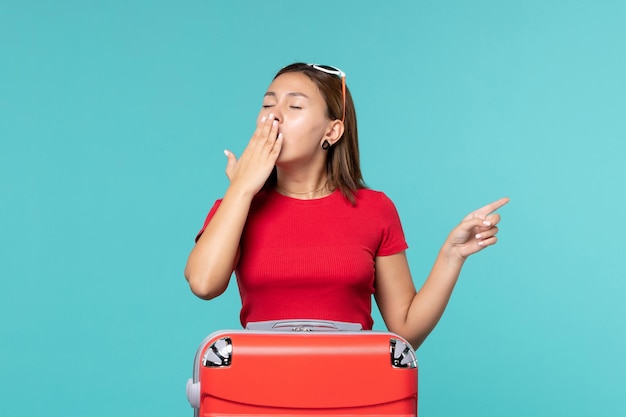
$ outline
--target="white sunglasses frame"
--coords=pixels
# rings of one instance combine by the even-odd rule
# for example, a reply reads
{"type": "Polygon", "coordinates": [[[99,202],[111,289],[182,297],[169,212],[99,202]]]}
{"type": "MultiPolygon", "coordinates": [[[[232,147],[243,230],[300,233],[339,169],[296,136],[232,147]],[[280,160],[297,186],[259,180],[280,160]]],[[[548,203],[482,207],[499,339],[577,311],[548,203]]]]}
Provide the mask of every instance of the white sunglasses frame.
{"type": "Polygon", "coordinates": [[[343,124],[345,122],[346,108],[346,73],[338,68],[331,66],[316,64],[309,64],[309,66],[315,69],[331,75],[335,75],[340,77],[342,82],[342,88],[343,110],[343,114],[341,120],[343,124]]]}
{"type": "Polygon", "coordinates": [[[332,66],[316,64],[310,63],[308,65],[316,69],[321,71],[332,75],[336,75],[342,78],[346,78],[346,73],[340,69],[332,66]]]}

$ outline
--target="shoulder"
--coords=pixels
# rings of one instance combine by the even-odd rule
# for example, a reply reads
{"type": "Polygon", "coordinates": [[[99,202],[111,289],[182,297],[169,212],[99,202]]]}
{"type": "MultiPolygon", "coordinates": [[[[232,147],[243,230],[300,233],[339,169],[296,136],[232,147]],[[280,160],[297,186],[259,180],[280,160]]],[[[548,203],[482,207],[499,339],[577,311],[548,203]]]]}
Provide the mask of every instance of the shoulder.
{"type": "Polygon", "coordinates": [[[394,204],[390,198],[382,191],[370,189],[358,189],[355,195],[357,205],[360,204],[376,205],[389,206],[389,205],[394,206],[394,204]]]}
{"type": "Polygon", "coordinates": [[[387,194],[382,191],[367,189],[358,190],[356,201],[357,205],[366,208],[372,214],[378,215],[380,219],[393,219],[393,221],[399,220],[399,216],[397,208],[395,204],[387,194]]]}

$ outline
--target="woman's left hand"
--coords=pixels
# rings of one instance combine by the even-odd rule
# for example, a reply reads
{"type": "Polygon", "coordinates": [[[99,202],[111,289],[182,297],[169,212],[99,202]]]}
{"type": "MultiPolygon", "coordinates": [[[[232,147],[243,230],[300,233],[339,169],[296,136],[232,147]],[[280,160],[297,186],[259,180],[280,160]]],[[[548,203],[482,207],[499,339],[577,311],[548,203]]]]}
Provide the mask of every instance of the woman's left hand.
{"type": "Polygon", "coordinates": [[[497,239],[496,235],[498,231],[497,225],[500,220],[500,215],[494,212],[509,202],[509,198],[502,198],[474,211],[466,216],[460,224],[454,228],[448,237],[448,243],[452,251],[462,259],[466,259],[469,256],[483,249],[496,243],[497,239]]]}

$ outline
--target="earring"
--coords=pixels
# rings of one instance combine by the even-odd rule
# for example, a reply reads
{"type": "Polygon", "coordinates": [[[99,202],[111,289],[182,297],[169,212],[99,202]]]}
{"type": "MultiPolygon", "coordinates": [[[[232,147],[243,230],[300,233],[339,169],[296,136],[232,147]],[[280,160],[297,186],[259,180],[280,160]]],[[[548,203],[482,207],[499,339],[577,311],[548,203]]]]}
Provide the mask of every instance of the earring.
{"type": "Polygon", "coordinates": [[[327,141],[329,140],[324,140],[324,141],[321,146],[323,150],[328,150],[330,147],[331,146],[329,142],[327,141]]]}

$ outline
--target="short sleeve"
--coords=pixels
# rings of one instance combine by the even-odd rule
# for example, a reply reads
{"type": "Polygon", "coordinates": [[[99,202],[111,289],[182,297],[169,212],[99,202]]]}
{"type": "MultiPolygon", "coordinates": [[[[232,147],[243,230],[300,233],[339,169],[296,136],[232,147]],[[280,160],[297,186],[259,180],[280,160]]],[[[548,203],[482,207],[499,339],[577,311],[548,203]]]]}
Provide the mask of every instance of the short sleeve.
{"type": "Polygon", "coordinates": [[[209,212],[200,231],[198,232],[195,238],[195,242],[197,242],[206,228],[212,218],[220,205],[222,201],[222,199],[217,199],[219,200],[216,200],[213,206],[209,212]]]}
{"type": "Polygon", "coordinates": [[[389,256],[403,251],[408,248],[398,212],[393,202],[382,192],[380,194],[379,220],[381,237],[379,246],[375,256],[389,256]]]}

